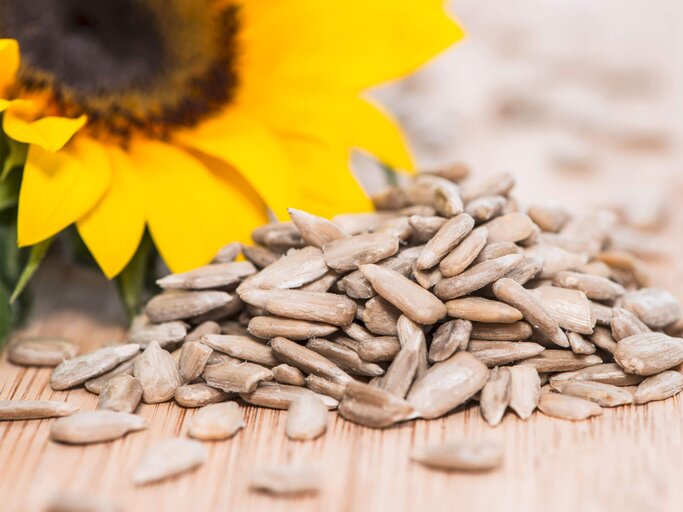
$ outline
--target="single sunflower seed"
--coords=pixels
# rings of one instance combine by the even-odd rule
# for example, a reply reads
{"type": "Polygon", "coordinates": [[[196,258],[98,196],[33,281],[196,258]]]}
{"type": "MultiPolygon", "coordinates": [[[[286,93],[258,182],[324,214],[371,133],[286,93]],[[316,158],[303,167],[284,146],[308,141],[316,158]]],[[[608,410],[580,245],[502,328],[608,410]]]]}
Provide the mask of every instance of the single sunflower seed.
{"type": "Polygon", "coordinates": [[[273,353],[272,349],[265,343],[248,336],[240,335],[218,335],[210,334],[203,337],[201,341],[210,348],[229,355],[236,359],[248,361],[269,367],[276,366],[279,362],[273,353]]]}
{"type": "Polygon", "coordinates": [[[512,323],[522,320],[523,316],[521,312],[513,307],[503,302],[480,297],[462,297],[464,298],[449,300],[446,304],[448,315],[454,318],[468,320],[473,322],[494,323],[512,323]]]}
{"type": "Polygon", "coordinates": [[[498,280],[519,264],[523,260],[523,256],[516,254],[511,254],[502,257],[482,262],[471,267],[462,273],[454,277],[444,279],[437,283],[434,289],[435,295],[443,300],[455,299],[467,295],[480,289],[498,280]]]}
{"type": "Polygon", "coordinates": [[[624,388],[599,382],[574,380],[560,380],[551,382],[550,387],[560,393],[592,401],[603,407],[614,407],[633,403],[634,399],[633,394],[624,388]]]}
{"type": "MultiPolygon", "coordinates": [[[[288,409],[292,402],[304,395],[311,394],[317,395],[330,410],[336,408],[338,404],[338,400],[331,395],[312,391],[311,389],[295,386],[272,383],[262,383],[255,391],[248,393],[241,393],[240,396],[244,401],[250,404],[273,409],[288,409]]],[[[307,382],[310,387],[311,381],[307,377],[307,382]]]]}
{"type": "Polygon", "coordinates": [[[353,379],[350,376],[335,364],[327,358],[308,348],[300,345],[285,338],[277,337],[271,341],[271,346],[277,359],[296,367],[304,372],[314,374],[341,384],[345,384],[353,379]]]}
{"type": "Polygon", "coordinates": [[[337,326],[321,323],[280,317],[264,316],[251,317],[248,327],[249,333],[256,337],[269,340],[279,336],[294,340],[307,340],[311,338],[325,337],[337,331],[337,326]]]}
{"type": "Polygon", "coordinates": [[[529,359],[539,355],[545,351],[545,347],[539,344],[532,342],[487,341],[473,340],[469,344],[468,351],[476,357],[489,368],[500,365],[529,359]]]}
{"type": "Polygon", "coordinates": [[[470,232],[453,250],[440,261],[439,266],[442,275],[446,277],[452,277],[461,273],[473,262],[487,243],[488,235],[487,229],[483,227],[479,227],[470,232]]]}
{"type": "Polygon", "coordinates": [[[103,387],[99,395],[98,404],[98,409],[104,409],[118,412],[133,413],[141,400],[143,391],[142,386],[138,380],[130,375],[120,375],[108,381],[103,387]]]}
{"type": "Polygon", "coordinates": [[[541,395],[538,405],[539,410],[548,416],[574,421],[579,421],[587,419],[593,416],[601,415],[603,411],[599,405],[591,401],[573,396],[548,392],[541,395]]]}
{"type": "Polygon", "coordinates": [[[333,241],[349,237],[347,233],[335,223],[325,218],[319,217],[304,211],[291,208],[288,209],[291,219],[298,229],[303,239],[306,243],[315,247],[322,248],[324,245],[333,241]]]}
{"type": "Polygon", "coordinates": [[[132,358],[139,353],[140,346],[136,344],[127,344],[123,345],[108,347],[63,361],[52,372],[50,383],[53,390],[65,390],[83,383],[88,380],[99,376],[111,370],[121,363],[132,358]]]}
{"type": "Polygon", "coordinates": [[[428,354],[429,361],[433,363],[444,361],[454,354],[458,349],[462,350],[466,350],[470,341],[472,329],[472,324],[469,320],[457,319],[446,322],[438,327],[434,332],[428,354]]]}
{"type": "Polygon", "coordinates": [[[474,219],[467,214],[463,213],[448,220],[439,230],[427,243],[422,250],[416,262],[417,268],[422,269],[428,269],[434,267],[464,239],[472,230],[474,226],[474,219]]]}
{"type": "Polygon", "coordinates": [[[177,438],[171,438],[154,445],[147,450],[138,464],[132,476],[133,484],[142,485],[160,481],[184,473],[204,464],[208,457],[206,449],[200,441],[177,438]]]}
{"type": "Polygon", "coordinates": [[[614,355],[615,360],[626,371],[637,375],[648,376],[656,374],[674,367],[683,362],[683,339],[671,337],[661,333],[653,332],[633,335],[618,342],[614,355]]]}
{"type": "Polygon", "coordinates": [[[186,319],[198,316],[216,309],[227,304],[231,301],[232,297],[229,293],[218,291],[203,291],[189,292],[179,291],[177,292],[160,294],[151,299],[145,308],[145,312],[152,322],[157,323],[186,319]]]}
{"type": "Polygon", "coordinates": [[[314,494],[319,492],[322,486],[322,481],[320,472],[317,467],[306,465],[280,465],[257,468],[250,477],[250,487],[256,490],[275,495],[287,495],[314,494]]]}
{"type": "Polygon", "coordinates": [[[80,409],[77,405],[58,401],[36,400],[2,400],[0,403],[0,421],[13,420],[26,420],[68,416],[75,413],[80,409]]]}
{"type": "Polygon", "coordinates": [[[254,391],[261,382],[272,380],[273,376],[271,371],[267,368],[254,363],[244,362],[237,364],[232,362],[222,364],[207,366],[202,375],[208,385],[219,389],[226,392],[243,393],[249,393],[254,391]]]}
{"type": "Polygon", "coordinates": [[[380,365],[362,360],[357,352],[339,343],[331,341],[325,339],[313,338],[306,345],[307,348],[323,356],[351,375],[375,377],[384,374],[384,370],[380,365]]]}
{"type": "Polygon", "coordinates": [[[306,382],[304,374],[296,367],[286,364],[279,364],[271,369],[275,381],[281,384],[284,384],[296,386],[305,386],[306,382]]]}
{"type": "Polygon", "coordinates": [[[141,355],[136,359],[134,367],[134,375],[139,381],[143,389],[143,401],[150,404],[164,402],[173,398],[176,389],[182,384],[181,382],[176,363],[171,354],[165,350],[161,348],[157,342],[152,341],[141,355]]]}
{"type": "Polygon", "coordinates": [[[49,337],[30,337],[14,340],[7,348],[7,357],[10,362],[17,365],[30,366],[56,366],[64,361],[75,357],[78,353],[78,346],[67,340],[49,337]]]}
{"type": "Polygon", "coordinates": [[[491,426],[497,426],[501,421],[510,402],[511,396],[511,376],[510,369],[506,367],[495,367],[490,371],[488,379],[481,392],[480,397],[480,406],[482,415],[486,421],[491,426]]]}
{"type": "Polygon", "coordinates": [[[196,383],[194,384],[189,384],[178,387],[175,392],[174,397],[177,404],[183,407],[190,408],[202,407],[211,404],[225,401],[231,397],[231,394],[209,386],[205,383],[196,383]]]}
{"type": "Polygon", "coordinates": [[[315,439],[323,434],[327,430],[328,416],[328,409],[324,402],[316,395],[312,393],[303,395],[293,401],[288,408],[285,431],[289,439],[302,441],[315,439]]]}
{"type": "Polygon", "coordinates": [[[170,274],[156,281],[157,285],[164,289],[174,289],[197,290],[232,287],[236,286],[246,277],[256,273],[256,269],[252,263],[247,261],[233,262],[223,263],[214,263],[200,267],[186,272],[175,274],[170,274]]]}
{"type": "Polygon", "coordinates": [[[503,461],[503,449],[498,443],[489,441],[473,441],[468,441],[439,443],[414,450],[411,456],[412,459],[425,465],[436,469],[470,471],[487,471],[501,466],[503,461]]]}
{"type": "Polygon", "coordinates": [[[360,265],[377,262],[397,254],[399,247],[399,239],[394,235],[380,232],[357,235],[349,238],[344,238],[330,242],[323,247],[324,258],[328,266],[338,272],[344,272],[357,269],[360,265]]]}
{"type": "Polygon", "coordinates": [[[409,402],[385,390],[357,381],[352,381],[346,384],[342,400],[339,403],[339,413],[346,419],[355,423],[375,428],[385,428],[397,423],[414,417],[415,410],[409,402]]]}
{"type": "Polygon", "coordinates": [[[121,438],[128,433],[144,429],[148,426],[145,418],[132,414],[107,410],[96,410],[76,413],[59,419],[53,423],[50,432],[50,440],[68,444],[88,444],[109,441],[121,438]]]}
{"type": "Polygon", "coordinates": [[[634,398],[636,404],[643,404],[652,401],[662,400],[676,395],[683,390],[683,375],[677,371],[668,370],[647,378],[640,383],[637,388],[635,393],[634,398]]]}
{"type": "Polygon", "coordinates": [[[513,366],[509,368],[511,374],[510,387],[510,408],[523,420],[529,419],[538,405],[541,394],[541,381],[538,372],[534,367],[528,366],[513,366]]]}
{"type": "Polygon", "coordinates": [[[204,406],[198,409],[194,416],[192,417],[188,431],[188,436],[199,440],[208,441],[224,440],[233,437],[241,429],[245,427],[245,424],[241,408],[235,401],[216,403],[204,406]]]}

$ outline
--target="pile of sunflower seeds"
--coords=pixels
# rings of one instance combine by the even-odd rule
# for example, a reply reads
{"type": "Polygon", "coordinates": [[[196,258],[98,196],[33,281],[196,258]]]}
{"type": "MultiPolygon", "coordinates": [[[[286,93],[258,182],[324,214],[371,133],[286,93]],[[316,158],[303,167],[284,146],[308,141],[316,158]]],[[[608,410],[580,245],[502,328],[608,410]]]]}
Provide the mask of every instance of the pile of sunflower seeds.
{"type": "MultiPolygon", "coordinates": [[[[201,441],[231,438],[245,425],[237,399],[255,406],[287,410],[286,435],[295,440],[312,440],[325,433],[331,408],[350,421],[373,428],[386,428],[408,420],[437,418],[469,405],[477,406],[488,425],[498,425],[509,410],[525,421],[538,409],[545,415],[568,420],[582,420],[602,414],[603,408],[645,403],[670,397],[683,390],[683,375],[675,369],[683,360],[681,308],[673,294],[653,286],[640,259],[613,246],[611,234],[617,232],[618,218],[608,211],[574,214],[554,203],[542,203],[523,208],[510,195],[515,180],[506,172],[481,179],[469,178],[465,167],[454,166],[438,172],[424,173],[373,197],[377,212],[340,215],[330,220],[299,210],[290,210],[291,222],[269,224],[253,231],[253,247],[234,243],[223,248],[210,265],[159,279],[162,292],[151,299],[131,329],[126,343],[77,356],[73,345],[61,340],[26,340],[10,346],[9,359],[17,364],[56,365],[50,382],[55,391],[81,386],[99,395],[98,411],[76,413],[63,403],[5,404],[0,407],[0,419],[59,416],[50,433],[54,441],[79,444],[111,440],[146,427],[144,420],[134,414],[140,401],[150,404],[172,401],[182,407],[201,408],[191,420],[187,439],[172,439],[152,448],[133,477],[141,485],[196,467],[207,458],[201,441]]],[[[502,463],[501,447],[473,440],[420,449],[412,458],[434,468],[489,469],[502,463]]],[[[273,492],[307,491],[316,480],[308,468],[266,468],[254,477],[253,486],[273,492]]]]}

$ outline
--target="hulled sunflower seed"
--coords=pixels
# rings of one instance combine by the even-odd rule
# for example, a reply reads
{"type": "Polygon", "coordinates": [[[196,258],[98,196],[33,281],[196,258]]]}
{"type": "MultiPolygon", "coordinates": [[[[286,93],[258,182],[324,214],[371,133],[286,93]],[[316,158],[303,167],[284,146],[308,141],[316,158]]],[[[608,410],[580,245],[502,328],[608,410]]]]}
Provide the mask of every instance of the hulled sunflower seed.
{"type": "Polygon", "coordinates": [[[293,222],[298,229],[303,239],[308,244],[320,248],[330,242],[348,237],[349,235],[341,229],[338,225],[331,221],[314,215],[301,210],[290,208],[288,211],[293,222]]]}
{"type": "Polygon", "coordinates": [[[285,338],[279,337],[272,340],[271,345],[276,357],[283,362],[290,364],[307,373],[312,373],[321,377],[331,380],[340,384],[345,384],[353,379],[350,376],[327,358],[308,348],[300,345],[285,338]]]}
{"type": "Polygon", "coordinates": [[[224,402],[222,403],[216,403],[204,406],[197,410],[191,421],[188,431],[188,435],[193,438],[206,441],[224,440],[232,437],[241,429],[245,427],[245,424],[242,412],[239,406],[236,402],[224,402]]]}
{"type": "Polygon", "coordinates": [[[281,222],[279,223],[273,223],[261,226],[252,231],[252,239],[256,244],[264,246],[273,251],[283,253],[293,248],[298,248],[303,246],[304,242],[298,228],[291,222],[281,222]]]}
{"type": "Polygon", "coordinates": [[[677,371],[665,371],[656,375],[647,378],[640,383],[637,388],[634,397],[636,404],[643,404],[652,401],[662,400],[676,395],[683,390],[683,375],[677,371]]]}
{"type": "Polygon", "coordinates": [[[562,394],[573,396],[591,401],[596,403],[602,407],[614,407],[633,403],[633,394],[624,388],[598,382],[574,380],[559,380],[551,382],[550,387],[562,394]]]}
{"type": "Polygon", "coordinates": [[[55,390],[65,390],[83,383],[88,380],[101,375],[107,372],[123,362],[134,357],[139,352],[140,346],[137,344],[128,344],[124,345],[103,348],[87,354],[79,356],[66,360],[61,363],[53,370],[50,381],[51,387],[55,390]]]}
{"type": "Polygon", "coordinates": [[[7,348],[7,357],[10,362],[17,365],[32,366],[57,366],[65,360],[75,357],[78,353],[78,346],[71,342],[63,339],[46,337],[32,337],[14,340],[7,348]]]}
{"type": "Polygon", "coordinates": [[[300,289],[304,291],[321,292],[327,292],[336,284],[339,279],[339,275],[335,272],[330,270],[325,274],[319,278],[304,285],[300,289]]]}
{"type": "Polygon", "coordinates": [[[374,336],[360,342],[358,354],[364,361],[375,362],[392,361],[400,351],[401,347],[400,343],[397,337],[389,336],[374,336]]]}
{"type": "Polygon", "coordinates": [[[596,346],[584,338],[580,334],[569,332],[567,335],[570,345],[570,347],[573,353],[583,355],[588,355],[596,353],[596,346]]]}
{"type": "Polygon", "coordinates": [[[307,348],[325,357],[342,369],[352,375],[368,376],[372,377],[384,374],[384,369],[380,366],[376,364],[362,360],[357,352],[341,344],[327,340],[314,338],[308,341],[306,345],[307,348]]]}
{"type": "Polygon", "coordinates": [[[622,387],[638,384],[644,379],[637,375],[627,373],[615,363],[606,363],[584,368],[579,370],[566,372],[558,373],[550,377],[551,384],[561,381],[568,380],[591,381],[604,383],[622,387]]]}
{"type": "Polygon", "coordinates": [[[646,325],[634,314],[630,311],[622,308],[613,308],[612,318],[610,324],[612,335],[616,342],[620,341],[625,338],[638,334],[642,334],[651,332],[650,328],[646,325]]]}
{"type": "Polygon", "coordinates": [[[467,350],[483,363],[490,368],[500,365],[528,359],[538,355],[546,349],[543,346],[533,342],[517,342],[495,341],[477,341],[471,340],[467,350]]]}
{"type": "Polygon", "coordinates": [[[200,324],[196,327],[186,336],[184,341],[187,342],[199,341],[204,335],[211,334],[221,334],[221,325],[213,321],[207,321],[200,324]]]}
{"type": "Polygon", "coordinates": [[[525,254],[543,261],[543,268],[537,277],[548,279],[552,279],[558,273],[562,271],[573,270],[587,263],[588,259],[587,255],[573,252],[548,244],[538,244],[534,246],[526,249],[525,254]]]}
{"type": "Polygon", "coordinates": [[[186,319],[198,316],[226,305],[231,301],[232,296],[225,292],[217,291],[179,292],[168,293],[157,295],[149,301],[145,309],[145,312],[151,321],[157,323],[186,319]]]}
{"type": "Polygon", "coordinates": [[[446,300],[458,298],[480,289],[498,280],[519,264],[522,260],[523,256],[516,254],[510,254],[502,257],[478,263],[462,273],[454,277],[444,279],[437,283],[434,289],[435,295],[441,299],[446,300]]]}
{"type": "Polygon", "coordinates": [[[528,358],[521,362],[521,365],[534,367],[539,373],[571,371],[603,363],[602,359],[596,355],[584,355],[576,354],[570,351],[564,350],[547,349],[536,356],[528,358]]]}
{"type": "Polygon", "coordinates": [[[158,343],[153,340],[148,346],[142,354],[136,359],[134,367],[134,376],[139,380],[143,390],[143,401],[150,404],[164,402],[170,400],[174,395],[176,388],[180,386],[181,382],[176,363],[171,354],[160,347],[158,343]]]}
{"type": "Polygon", "coordinates": [[[322,484],[319,470],[313,466],[303,465],[281,465],[277,466],[262,467],[255,470],[250,477],[250,487],[254,489],[276,495],[315,494],[321,489],[322,484]]]}
{"type": "Polygon", "coordinates": [[[446,315],[446,307],[442,302],[429,292],[407,278],[396,272],[381,267],[377,265],[362,265],[359,269],[371,283],[378,294],[397,308],[406,316],[415,322],[422,324],[433,324],[446,315]]]}
{"type": "Polygon", "coordinates": [[[399,239],[391,234],[378,232],[362,234],[330,242],[323,247],[324,256],[328,266],[339,272],[351,271],[357,269],[360,265],[377,262],[398,253],[399,239]]]}
{"type": "Polygon", "coordinates": [[[240,296],[247,303],[263,309],[274,315],[301,320],[326,323],[339,326],[351,323],[355,317],[356,305],[352,300],[346,297],[330,293],[295,290],[263,290],[250,288],[242,292],[240,296]]]}
{"type": "Polygon", "coordinates": [[[142,397],[143,390],[139,381],[131,375],[120,375],[109,380],[103,387],[99,395],[98,404],[98,409],[104,409],[118,412],[133,413],[137,407],[142,397]]]}
{"type": "Polygon", "coordinates": [[[403,315],[399,318],[397,325],[398,331],[398,337],[401,345],[401,349],[391,363],[381,381],[380,388],[385,390],[401,398],[405,397],[412,383],[416,376],[419,364],[420,354],[426,342],[424,333],[420,327],[407,317],[403,315]]]}
{"type": "Polygon", "coordinates": [[[427,243],[422,250],[417,260],[416,265],[418,269],[428,269],[434,267],[464,239],[474,227],[474,220],[468,214],[461,214],[448,220],[439,230],[427,243]]]}
{"type": "MultiPolygon", "coordinates": [[[[250,393],[241,393],[240,396],[244,401],[250,404],[273,409],[288,409],[292,402],[304,395],[311,394],[317,395],[330,410],[336,408],[339,401],[330,395],[318,393],[303,387],[269,383],[263,383],[254,391],[250,393]]],[[[308,377],[306,382],[310,385],[308,377]]]]}
{"type": "Polygon", "coordinates": [[[382,297],[374,297],[366,302],[362,312],[361,319],[368,330],[375,334],[382,335],[393,336],[397,336],[397,329],[396,324],[402,312],[382,297]]]}
{"type": "Polygon", "coordinates": [[[597,325],[609,326],[613,317],[613,308],[596,302],[591,301],[590,305],[591,309],[591,313],[593,317],[595,317],[597,325]]]}
{"type": "Polygon", "coordinates": [[[484,196],[468,201],[465,207],[465,211],[478,223],[486,222],[501,214],[502,213],[507,201],[505,197],[497,195],[493,195],[489,196],[484,196]]]}
{"type": "Polygon", "coordinates": [[[523,285],[535,278],[540,273],[545,263],[539,258],[531,256],[525,256],[517,266],[505,275],[505,277],[512,279],[522,285],[523,285]]]}
{"type": "Polygon", "coordinates": [[[513,254],[522,254],[521,248],[512,242],[498,242],[494,243],[488,243],[482,250],[474,261],[473,263],[476,264],[513,254]]]}
{"type": "Polygon", "coordinates": [[[530,290],[530,294],[541,304],[551,317],[555,319],[560,327],[576,333],[589,335],[593,333],[593,329],[595,325],[595,319],[592,315],[590,303],[583,292],[576,290],[572,290],[550,286],[542,286],[538,288],[530,290]]]}
{"type": "Polygon", "coordinates": [[[217,253],[213,260],[214,263],[228,263],[234,261],[241,252],[242,250],[242,244],[238,242],[232,242],[222,247],[217,253]]]}
{"type": "Polygon", "coordinates": [[[506,341],[519,341],[528,339],[532,334],[532,330],[530,325],[522,320],[514,323],[500,324],[482,323],[476,322],[472,324],[471,339],[475,340],[506,341]]]}
{"type": "Polygon", "coordinates": [[[683,362],[683,339],[671,337],[661,333],[645,333],[631,336],[618,342],[614,355],[616,362],[628,372],[644,376],[649,376],[677,366],[683,362]]]}
{"type": "Polygon", "coordinates": [[[573,421],[579,421],[587,419],[593,416],[601,415],[603,411],[601,407],[594,402],[573,396],[565,395],[550,392],[548,393],[543,393],[539,401],[538,407],[545,415],[573,421]]]}
{"type": "Polygon", "coordinates": [[[563,227],[570,218],[569,212],[561,206],[555,203],[547,203],[534,205],[529,207],[527,212],[529,216],[543,231],[557,233],[563,227]]]}
{"type": "Polygon", "coordinates": [[[509,368],[511,374],[510,387],[510,408],[523,420],[530,418],[537,406],[541,395],[541,381],[538,372],[534,367],[526,366],[513,366],[509,368]]]}
{"type": "Polygon", "coordinates": [[[171,346],[175,344],[183,341],[187,333],[187,324],[181,321],[175,321],[158,324],[150,324],[138,329],[131,330],[128,337],[130,342],[137,343],[144,349],[150,341],[157,341],[163,347],[171,346]]]}
{"type": "Polygon", "coordinates": [[[374,194],[370,197],[376,210],[396,210],[404,207],[408,204],[405,192],[399,186],[389,186],[374,194]]]}
{"type": "Polygon", "coordinates": [[[557,322],[534,297],[531,293],[514,280],[507,278],[503,278],[495,282],[493,286],[493,292],[496,296],[499,299],[520,311],[528,322],[554,343],[565,348],[569,347],[569,341],[557,322]]]}
{"type": "Polygon", "coordinates": [[[501,242],[518,242],[527,238],[532,234],[535,226],[532,220],[526,214],[518,212],[514,212],[493,219],[483,225],[488,230],[488,241],[492,243],[501,242]]]}
{"type": "Polygon", "coordinates": [[[626,309],[632,312],[647,325],[652,328],[662,328],[677,321],[681,316],[681,307],[679,302],[670,292],[657,288],[644,288],[639,290],[627,293],[622,299],[621,306],[626,309]]]}
{"type": "MultiPolygon", "coordinates": [[[[196,341],[194,342],[188,342],[184,343],[181,349],[178,364],[179,377],[182,384],[186,384],[194,380],[201,375],[212,352],[210,347],[202,343],[196,341]]],[[[209,336],[218,336],[216,335],[206,335],[209,336]]]]}
{"type": "Polygon", "coordinates": [[[338,327],[327,324],[287,318],[266,316],[257,316],[251,318],[249,322],[248,329],[249,333],[256,337],[269,340],[275,337],[281,336],[293,340],[307,340],[307,339],[327,336],[337,331],[338,327]]]}
{"type": "Polygon", "coordinates": [[[472,329],[472,323],[468,320],[456,319],[445,323],[438,327],[434,333],[428,354],[429,360],[432,363],[444,361],[453,355],[458,349],[462,350],[466,350],[468,346],[472,329]]]}
{"type": "Polygon", "coordinates": [[[116,412],[108,410],[85,411],[60,418],[52,425],[50,432],[50,440],[70,444],[86,444],[110,441],[120,438],[129,433],[147,428],[147,423],[145,419],[139,416],[122,412],[116,412]]]}
{"type": "Polygon", "coordinates": [[[562,271],[555,275],[553,282],[556,286],[578,290],[583,292],[589,299],[598,300],[613,300],[619,297],[625,293],[625,289],[619,284],[604,277],[597,276],[568,271],[562,271]]]}
{"type": "Polygon", "coordinates": [[[127,360],[108,372],[101,375],[93,379],[86,381],[84,385],[87,391],[95,394],[99,394],[106,383],[113,378],[122,375],[133,375],[135,361],[138,356],[136,356],[131,359],[127,360]]]}
{"type": "Polygon", "coordinates": [[[230,398],[231,394],[215,388],[211,387],[204,383],[197,383],[180,386],[176,390],[174,396],[176,403],[183,407],[190,408],[203,407],[203,406],[224,401],[230,398]]]}
{"type": "Polygon", "coordinates": [[[408,221],[413,230],[413,235],[418,242],[426,242],[432,238],[443,226],[448,220],[442,217],[436,216],[424,216],[414,215],[409,217],[408,221]]]}
{"type": "Polygon", "coordinates": [[[514,178],[511,173],[504,172],[490,174],[484,177],[477,178],[476,180],[471,179],[464,183],[462,187],[462,196],[465,201],[469,201],[483,196],[494,195],[506,196],[514,185],[514,178]]]}
{"type": "Polygon", "coordinates": [[[216,335],[210,334],[202,338],[202,342],[213,349],[227,354],[234,358],[241,360],[248,361],[269,367],[276,366],[279,362],[273,353],[272,349],[265,343],[254,339],[249,336],[235,335],[216,335]]]}
{"type": "Polygon", "coordinates": [[[486,228],[481,227],[475,229],[471,232],[447,255],[443,258],[439,264],[439,269],[444,277],[452,277],[461,273],[474,261],[486,244],[488,235],[486,228]]]}
{"type": "Polygon", "coordinates": [[[258,268],[264,268],[275,262],[280,256],[277,254],[263,247],[257,245],[249,246],[245,245],[242,249],[244,255],[252,264],[258,268]]]}
{"type": "Polygon", "coordinates": [[[157,280],[157,285],[164,289],[178,289],[197,290],[217,288],[223,288],[237,285],[244,278],[257,272],[253,264],[247,261],[234,262],[211,264],[182,273],[169,275],[157,280]]]}
{"type": "Polygon", "coordinates": [[[237,289],[237,293],[241,296],[244,291],[251,288],[266,289],[282,289],[297,288],[305,284],[315,281],[327,273],[328,269],[321,250],[314,247],[308,247],[291,251],[263,269],[258,273],[243,281],[237,289]]]}
{"type": "Polygon", "coordinates": [[[450,218],[463,212],[464,206],[460,194],[459,187],[453,182],[446,180],[442,180],[434,187],[434,206],[440,215],[450,218]]]}
{"type": "Polygon", "coordinates": [[[279,364],[271,369],[275,381],[281,384],[284,384],[296,386],[305,386],[306,382],[304,374],[296,367],[286,364],[279,364]]]}
{"type": "Polygon", "coordinates": [[[321,395],[325,395],[334,399],[338,402],[343,398],[343,395],[345,386],[311,374],[305,378],[306,386],[311,390],[321,395]]]}
{"type": "Polygon", "coordinates": [[[143,485],[163,480],[191,470],[203,464],[208,458],[205,447],[199,441],[177,438],[172,438],[161,442],[149,448],[140,461],[133,474],[132,480],[137,485],[143,485]]]}
{"type": "Polygon", "coordinates": [[[26,420],[68,416],[75,413],[80,409],[77,405],[56,401],[32,400],[2,400],[0,403],[0,421],[13,420],[26,420]]]}
{"type": "Polygon", "coordinates": [[[445,442],[417,449],[412,453],[411,458],[427,466],[439,469],[451,470],[480,471],[490,470],[500,466],[503,461],[503,452],[501,446],[497,443],[489,441],[464,441],[460,442],[445,442]]]}
{"type": "Polygon", "coordinates": [[[408,419],[414,416],[414,409],[409,402],[386,391],[370,385],[355,381],[352,381],[346,384],[343,396],[338,408],[341,416],[352,422],[375,428],[384,428],[408,419]]]}
{"type": "Polygon", "coordinates": [[[236,364],[232,362],[221,364],[206,367],[202,375],[208,385],[222,390],[226,392],[247,393],[254,391],[261,382],[272,380],[272,373],[268,368],[255,364],[247,362],[236,364]]]}
{"type": "Polygon", "coordinates": [[[480,406],[482,415],[490,426],[497,426],[502,420],[506,409],[510,403],[511,393],[511,374],[509,368],[505,367],[496,367],[490,371],[488,379],[481,392],[480,397],[480,406]]]}
{"type": "Polygon", "coordinates": [[[613,354],[616,349],[617,343],[613,337],[609,329],[599,326],[595,328],[594,333],[590,337],[591,342],[597,347],[610,354],[613,354]]]}
{"type": "Polygon", "coordinates": [[[124,512],[124,507],[119,502],[107,499],[97,495],[87,494],[80,494],[69,492],[60,492],[50,497],[50,498],[42,512],[124,512]]]}
{"type": "Polygon", "coordinates": [[[407,399],[423,418],[430,419],[441,416],[465,402],[483,387],[488,377],[488,370],[484,364],[471,354],[467,352],[458,352],[446,361],[440,362],[429,368],[425,374],[416,380],[408,394],[407,399]]]}
{"type": "Polygon", "coordinates": [[[522,320],[523,316],[521,312],[505,303],[480,297],[463,297],[465,298],[451,300],[446,303],[447,311],[449,316],[456,318],[485,323],[513,323],[517,321],[522,320]]]}
{"type": "Polygon", "coordinates": [[[327,407],[321,399],[316,395],[312,394],[305,394],[293,401],[288,408],[285,431],[289,439],[305,441],[315,439],[324,433],[327,429],[328,417],[328,411],[327,407]]]}
{"type": "Polygon", "coordinates": [[[460,162],[455,162],[436,169],[428,169],[421,172],[424,174],[435,175],[453,182],[459,182],[468,176],[470,171],[468,166],[460,162]]]}
{"type": "Polygon", "coordinates": [[[428,270],[422,270],[415,268],[413,270],[413,276],[420,286],[428,290],[430,289],[443,278],[442,274],[438,267],[428,270]]]}

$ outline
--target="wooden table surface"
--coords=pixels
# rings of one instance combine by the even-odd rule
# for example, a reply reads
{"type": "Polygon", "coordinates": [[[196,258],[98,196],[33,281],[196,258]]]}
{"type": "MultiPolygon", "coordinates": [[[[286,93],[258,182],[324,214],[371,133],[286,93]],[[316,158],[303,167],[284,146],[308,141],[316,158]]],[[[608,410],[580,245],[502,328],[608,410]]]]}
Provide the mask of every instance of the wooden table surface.
{"type": "MultiPolygon", "coordinates": [[[[284,436],[285,412],[245,407],[246,428],[230,441],[208,443],[209,462],[194,472],[162,483],[139,488],[131,485],[130,476],[146,447],[161,439],[184,434],[195,411],[171,404],[141,405],[138,412],[150,422],[150,428],[111,443],[79,447],[60,445],[47,440],[52,420],[0,422],[0,511],[41,511],[46,501],[59,492],[87,496],[121,504],[125,511],[369,511],[467,510],[490,511],[680,511],[683,498],[680,469],[683,464],[683,401],[680,397],[644,406],[607,409],[601,417],[578,423],[549,418],[538,412],[526,423],[509,413],[498,428],[489,428],[473,408],[434,421],[416,421],[385,431],[350,424],[331,412],[328,434],[312,442],[291,442],[284,436]],[[462,439],[496,439],[505,447],[504,467],[487,474],[446,473],[427,469],[409,460],[412,448],[440,440],[462,439]],[[248,490],[247,475],[259,465],[297,461],[318,464],[324,475],[324,488],[317,497],[275,498],[248,490]]],[[[41,270],[33,319],[20,334],[64,336],[83,344],[84,349],[124,335],[124,322],[111,285],[94,272],[60,266],[49,266],[41,270]]],[[[652,185],[655,174],[612,174],[561,176],[550,173],[528,174],[533,166],[523,167],[521,196],[535,196],[539,190],[555,190],[560,199],[577,198],[576,204],[594,203],[608,191],[652,185]]],[[[16,367],[0,359],[0,399],[55,399],[77,404],[84,410],[95,409],[97,397],[81,389],[54,393],[49,386],[50,370],[16,367]]],[[[660,243],[668,257],[654,261],[657,280],[683,299],[683,211],[675,208],[660,243]]]]}

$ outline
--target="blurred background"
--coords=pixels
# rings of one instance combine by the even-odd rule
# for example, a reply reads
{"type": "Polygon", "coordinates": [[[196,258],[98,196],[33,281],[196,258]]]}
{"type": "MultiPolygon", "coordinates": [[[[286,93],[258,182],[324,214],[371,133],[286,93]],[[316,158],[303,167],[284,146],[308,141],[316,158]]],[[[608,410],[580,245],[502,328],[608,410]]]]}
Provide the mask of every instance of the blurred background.
{"type": "MultiPolygon", "coordinates": [[[[543,195],[577,207],[593,206],[621,208],[626,202],[644,215],[655,216],[682,187],[683,153],[680,146],[683,133],[683,8],[678,0],[662,0],[655,2],[608,0],[518,0],[510,3],[491,0],[458,0],[451,3],[450,9],[466,28],[469,37],[416,75],[372,93],[400,118],[421,168],[428,168],[459,160],[469,164],[476,173],[510,171],[519,176],[516,195],[526,203],[543,195]]],[[[373,188],[382,181],[381,175],[370,171],[367,161],[355,162],[373,188]]]]}

